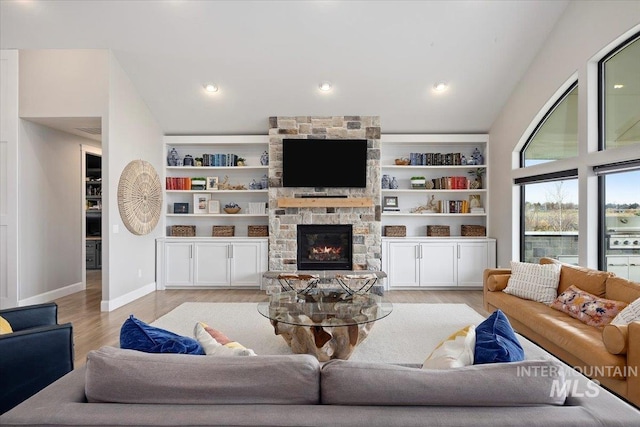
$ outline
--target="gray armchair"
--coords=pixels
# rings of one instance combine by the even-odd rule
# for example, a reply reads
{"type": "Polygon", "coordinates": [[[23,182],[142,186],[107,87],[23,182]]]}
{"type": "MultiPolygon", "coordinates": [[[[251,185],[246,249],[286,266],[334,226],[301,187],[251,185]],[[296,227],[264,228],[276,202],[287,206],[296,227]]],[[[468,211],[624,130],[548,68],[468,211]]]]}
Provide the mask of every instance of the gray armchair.
{"type": "Polygon", "coordinates": [[[41,304],[0,310],[0,315],[10,323],[13,333],[0,335],[0,414],[4,413],[66,374],[73,370],[73,335],[71,323],[57,325],[57,305],[53,303],[41,304]]]}

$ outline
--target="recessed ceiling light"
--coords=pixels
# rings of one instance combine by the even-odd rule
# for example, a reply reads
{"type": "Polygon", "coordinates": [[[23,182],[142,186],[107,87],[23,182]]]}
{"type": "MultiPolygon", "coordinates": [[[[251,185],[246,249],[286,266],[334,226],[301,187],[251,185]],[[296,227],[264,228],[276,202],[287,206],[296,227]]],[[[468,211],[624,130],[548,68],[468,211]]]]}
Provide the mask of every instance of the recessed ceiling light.
{"type": "Polygon", "coordinates": [[[622,84],[614,84],[614,89],[620,89],[624,87],[624,85],[622,84]]]}
{"type": "Polygon", "coordinates": [[[434,83],[433,89],[437,92],[443,92],[447,90],[448,88],[448,86],[446,82],[439,82],[435,84],[434,83]]]}
{"type": "Polygon", "coordinates": [[[205,84],[204,87],[207,92],[213,93],[218,91],[219,90],[217,85],[210,83],[209,84],[205,84]]]}
{"type": "Polygon", "coordinates": [[[324,82],[320,83],[319,88],[322,91],[327,92],[331,90],[332,88],[332,84],[328,81],[322,81],[324,82]]]}

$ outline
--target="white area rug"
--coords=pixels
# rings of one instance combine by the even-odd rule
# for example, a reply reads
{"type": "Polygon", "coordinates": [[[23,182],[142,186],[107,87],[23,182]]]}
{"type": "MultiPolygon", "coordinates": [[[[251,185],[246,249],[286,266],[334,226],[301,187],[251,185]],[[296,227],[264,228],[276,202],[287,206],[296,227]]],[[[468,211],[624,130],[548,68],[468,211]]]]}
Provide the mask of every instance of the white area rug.
{"type": "MultiPolygon", "coordinates": [[[[482,316],[465,304],[408,304],[396,303],[390,315],[376,323],[367,339],[356,348],[350,359],[356,361],[369,361],[422,364],[438,343],[459,329],[470,324],[476,325],[485,320],[482,316]]],[[[172,311],[156,320],[152,325],[183,335],[193,337],[193,330],[196,322],[201,321],[225,333],[231,339],[253,349],[258,355],[293,354],[281,336],[276,336],[269,320],[257,312],[257,303],[184,303],[172,311]]]]}

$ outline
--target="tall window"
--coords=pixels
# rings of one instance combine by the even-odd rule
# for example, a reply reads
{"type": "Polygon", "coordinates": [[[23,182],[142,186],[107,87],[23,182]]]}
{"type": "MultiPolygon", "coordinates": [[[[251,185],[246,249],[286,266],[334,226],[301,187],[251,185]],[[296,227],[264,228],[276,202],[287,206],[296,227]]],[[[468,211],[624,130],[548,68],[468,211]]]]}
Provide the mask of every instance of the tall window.
{"type": "Polygon", "coordinates": [[[578,180],[572,176],[578,171],[567,171],[567,177],[556,178],[552,176],[531,177],[521,181],[522,208],[521,227],[523,231],[521,253],[521,261],[537,263],[543,257],[549,257],[573,264],[578,264],[578,180]]]}
{"type": "Polygon", "coordinates": [[[600,144],[602,150],[640,143],[640,34],[637,34],[629,40],[623,43],[616,49],[600,61],[600,83],[601,127],[600,144]]]}
{"type": "MultiPolygon", "coordinates": [[[[515,182],[521,186],[520,230],[521,234],[520,260],[527,262],[538,262],[541,257],[549,257],[573,264],[578,263],[578,190],[577,169],[559,171],[541,175],[534,175],[518,178],[515,182]]],[[[520,155],[522,168],[566,158],[578,156],[577,128],[578,118],[578,86],[576,81],[562,94],[537,125],[521,151],[520,155]]]]}
{"type": "Polygon", "coordinates": [[[599,177],[599,210],[600,214],[599,257],[600,268],[633,281],[640,281],[640,190],[640,111],[640,33],[621,44],[599,62],[600,84],[599,97],[600,113],[600,150],[608,150],[633,145],[639,147],[630,158],[626,153],[614,163],[594,166],[594,171],[599,177]]]}
{"type": "Polygon", "coordinates": [[[577,131],[578,115],[577,101],[578,97],[578,87],[576,81],[560,98],[541,120],[521,152],[521,166],[525,167],[569,157],[575,157],[578,153],[577,131]]]}

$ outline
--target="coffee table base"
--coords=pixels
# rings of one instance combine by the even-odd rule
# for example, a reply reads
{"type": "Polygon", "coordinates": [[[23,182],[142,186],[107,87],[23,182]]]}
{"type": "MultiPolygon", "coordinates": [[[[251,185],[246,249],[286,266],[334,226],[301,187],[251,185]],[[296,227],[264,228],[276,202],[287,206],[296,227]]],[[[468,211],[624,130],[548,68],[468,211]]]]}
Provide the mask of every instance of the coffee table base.
{"type": "Polygon", "coordinates": [[[274,327],[275,334],[283,337],[294,353],[303,354],[310,354],[316,356],[319,361],[324,362],[334,359],[348,359],[357,346],[359,344],[366,339],[375,322],[370,322],[357,325],[345,326],[303,326],[287,324],[272,320],[271,322],[274,327]]]}

